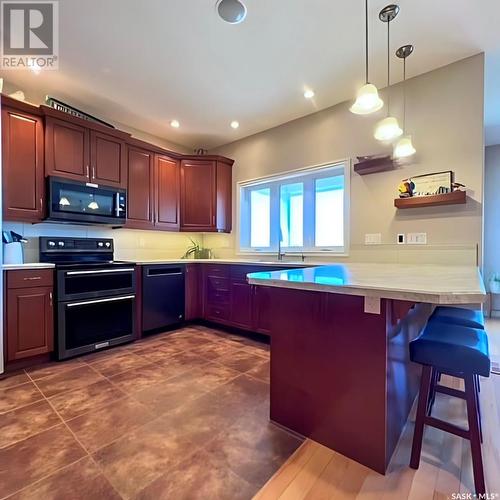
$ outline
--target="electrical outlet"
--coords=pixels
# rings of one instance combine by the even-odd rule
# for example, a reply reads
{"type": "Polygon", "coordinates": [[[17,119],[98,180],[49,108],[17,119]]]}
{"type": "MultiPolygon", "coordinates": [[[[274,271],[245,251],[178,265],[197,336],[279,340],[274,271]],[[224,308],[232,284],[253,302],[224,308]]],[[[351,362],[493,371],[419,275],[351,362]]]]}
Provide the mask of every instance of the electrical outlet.
{"type": "Polygon", "coordinates": [[[401,245],[406,243],[405,233],[401,233],[397,235],[397,244],[401,245]]]}
{"type": "Polygon", "coordinates": [[[410,244],[418,245],[419,244],[423,245],[427,244],[427,233],[408,233],[407,236],[407,243],[410,244]]]}
{"type": "Polygon", "coordinates": [[[366,234],[365,235],[365,245],[378,245],[382,243],[381,234],[382,233],[368,233],[366,234]]]}

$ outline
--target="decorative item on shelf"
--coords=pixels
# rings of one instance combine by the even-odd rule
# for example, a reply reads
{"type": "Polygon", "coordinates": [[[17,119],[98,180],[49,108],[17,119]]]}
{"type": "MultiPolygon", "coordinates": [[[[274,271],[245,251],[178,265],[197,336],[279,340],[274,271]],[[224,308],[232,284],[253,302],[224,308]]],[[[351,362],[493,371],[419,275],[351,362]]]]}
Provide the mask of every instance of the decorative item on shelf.
{"type": "Polygon", "coordinates": [[[401,159],[402,158],[407,158],[415,154],[416,150],[412,143],[411,135],[406,135],[406,59],[413,53],[414,49],[413,45],[407,44],[397,49],[396,54],[397,58],[403,59],[403,133],[404,135],[399,139],[394,148],[393,154],[395,158],[401,159]]]}
{"type": "Polygon", "coordinates": [[[414,182],[410,179],[408,179],[401,182],[398,188],[400,198],[405,198],[412,197],[414,192],[415,186],[414,182]]]}
{"type": "Polygon", "coordinates": [[[12,98],[21,101],[25,101],[25,95],[23,91],[19,90],[8,95],[12,98]]]}
{"type": "Polygon", "coordinates": [[[182,259],[187,259],[191,258],[196,259],[212,259],[212,250],[201,246],[191,238],[189,238],[193,246],[190,246],[182,257],[182,259]]]}
{"type": "Polygon", "coordinates": [[[201,148],[197,148],[192,151],[197,155],[201,155],[199,156],[206,155],[208,152],[208,150],[201,148]]]}
{"type": "Polygon", "coordinates": [[[54,98],[47,95],[45,99],[46,105],[55,109],[66,113],[76,117],[82,119],[89,121],[95,122],[110,128],[115,128],[114,126],[102,120],[80,110],[59,100],[54,98]]]}
{"type": "Polygon", "coordinates": [[[422,175],[412,177],[415,187],[413,191],[413,196],[424,196],[440,194],[444,194],[452,192],[452,185],[454,181],[452,171],[445,171],[422,175]]]}
{"type": "Polygon", "coordinates": [[[355,114],[365,115],[370,114],[379,110],[383,107],[383,102],[378,93],[377,87],[369,82],[369,67],[368,63],[369,59],[368,50],[369,45],[368,28],[368,0],[365,0],[365,84],[358,90],[355,103],[350,107],[350,111],[355,114]]]}
{"type": "Polygon", "coordinates": [[[403,131],[399,126],[397,119],[390,115],[390,23],[395,19],[399,12],[399,6],[395,4],[390,4],[382,9],[379,14],[379,19],[387,24],[387,116],[377,123],[374,134],[375,138],[380,141],[387,142],[393,141],[401,135],[403,131]]]}
{"type": "Polygon", "coordinates": [[[375,173],[392,170],[396,168],[396,164],[390,156],[386,155],[370,155],[366,156],[357,156],[358,163],[355,163],[353,167],[354,171],[360,175],[363,175],[375,173]]]}

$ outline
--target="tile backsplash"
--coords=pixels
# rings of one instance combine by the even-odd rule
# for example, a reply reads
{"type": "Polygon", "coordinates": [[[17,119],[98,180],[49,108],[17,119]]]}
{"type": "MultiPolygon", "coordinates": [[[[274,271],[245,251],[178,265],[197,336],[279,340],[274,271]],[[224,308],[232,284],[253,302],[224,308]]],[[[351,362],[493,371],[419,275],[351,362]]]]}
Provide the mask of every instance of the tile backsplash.
{"type": "Polygon", "coordinates": [[[3,221],[3,230],[12,230],[24,236],[28,241],[24,248],[24,256],[25,262],[35,262],[39,261],[38,238],[42,236],[81,237],[113,238],[115,247],[115,260],[149,260],[175,258],[180,258],[191,244],[189,237],[202,244],[204,235],[196,233],[185,233],[124,229],[112,229],[108,227],[90,226],[50,223],[31,224],[27,223],[3,221]]]}

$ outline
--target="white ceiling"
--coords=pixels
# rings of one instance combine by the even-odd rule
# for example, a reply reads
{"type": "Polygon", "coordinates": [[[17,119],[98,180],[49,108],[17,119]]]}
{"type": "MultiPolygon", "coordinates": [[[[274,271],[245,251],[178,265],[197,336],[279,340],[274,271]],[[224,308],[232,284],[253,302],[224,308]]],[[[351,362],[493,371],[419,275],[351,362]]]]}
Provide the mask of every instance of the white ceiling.
{"type": "MultiPolygon", "coordinates": [[[[70,102],[102,118],[123,123],[185,146],[211,148],[258,132],[351,98],[364,78],[364,0],[244,0],[248,9],[247,19],[239,26],[223,23],[215,13],[215,0],[60,0],[60,69],[35,75],[28,71],[4,72],[4,77],[28,92],[37,90],[70,102]],[[305,87],[314,88],[317,97],[308,102],[302,95],[305,87]],[[181,128],[174,130],[168,125],[171,119],[180,120],[181,128]],[[241,123],[237,131],[228,126],[233,119],[241,123]]],[[[500,143],[500,2],[496,0],[400,0],[401,13],[391,26],[393,50],[404,43],[413,43],[416,50],[407,64],[410,77],[483,51],[487,54],[486,114],[487,138],[489,143],[500,143]]],[[[378,19],[378,11],[389,1],[370,0],[372,82],[385,87],[385,26],[378,19]]],[[[400,79],[401,63],[393,58],[393,72],[400,79]]]]}

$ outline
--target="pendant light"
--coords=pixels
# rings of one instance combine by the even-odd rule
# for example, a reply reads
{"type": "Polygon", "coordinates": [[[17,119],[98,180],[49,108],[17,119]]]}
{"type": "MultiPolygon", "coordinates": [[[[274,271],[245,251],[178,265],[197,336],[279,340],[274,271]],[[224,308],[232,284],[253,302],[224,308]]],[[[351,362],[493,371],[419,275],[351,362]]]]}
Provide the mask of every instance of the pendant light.
{"type": "Polygon", "coordinates": [[[412,54],[414,49],[413,45],[409,45],[401,46],[396,52],[396,56],[401,59],[403,59],[403,131],[404,135],[399,139],[394,148],[393,155],[396,158],[403,158],[411,156],[417,152],[412,144],[411,135],[406,135],[406,62],[406,58],[412,54]]]}
{"type": "Polygon", "coordinates": [[[350,108],[350,111],[355,114],[366,115],[377,111],[382,108],[384,102],[379,98],[377,87],[369,82],[368,75],[368,57],[369,59],[368,50],[369,43],[368,32],[368,0],[365,0],[365,81],[365,85],[358,90],[356,100],[350,108]]]}
{"type": "Polygon", "coordinates": [[[380,121],[376,126],[374,136],[377,140],[387,142],[391,141],[400,136],[403,132],[398,123],[397,118],[390,116],[390,22],[395,19],[399,12],[399,5],[391,4],[382,9],[379,14],[379,19],[383,22],[387,23],[387,104],[387,117],[380,121]]]}

